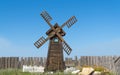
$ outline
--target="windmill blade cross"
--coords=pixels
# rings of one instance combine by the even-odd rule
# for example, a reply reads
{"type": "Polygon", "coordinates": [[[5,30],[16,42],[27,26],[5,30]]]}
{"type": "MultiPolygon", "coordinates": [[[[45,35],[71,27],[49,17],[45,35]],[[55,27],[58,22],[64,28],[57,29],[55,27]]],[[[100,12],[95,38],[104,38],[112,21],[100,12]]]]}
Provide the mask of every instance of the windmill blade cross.
{"type": "Polygon", "coordinates": [[[70,54],[72,50],[66,42],[64,40],[63,45],[63,50],[69,55],[70,54]]]}
{"type": "Polygon", "coordinates": [[[50,38],[49,37],[45,39],[43,36],[39,39],[39,40],[34,43],[34,45],[38,48],[39,48],[46,42],[48,42],[46,41],[50,38]]]}
{"type": "Polygon", "coordinates": [[[52,25],[50,22],[52,19],[52,17],[45,11],[44,10],[41,14],[41,15],[43,18],[54,31],[58,37],[61,41],[65,41],[64,40],[60,34],[57,32],[60,30],[56,30],[52,25]]]}
{"type": "Polygon", "coordinates": [[[77,22],[77,20],[75,16],[72,16],[70,19],[63,24],[62,24],[61,28],[62,28],[67,25],[68,28],[70,28],[73,24],[77,22]]]}

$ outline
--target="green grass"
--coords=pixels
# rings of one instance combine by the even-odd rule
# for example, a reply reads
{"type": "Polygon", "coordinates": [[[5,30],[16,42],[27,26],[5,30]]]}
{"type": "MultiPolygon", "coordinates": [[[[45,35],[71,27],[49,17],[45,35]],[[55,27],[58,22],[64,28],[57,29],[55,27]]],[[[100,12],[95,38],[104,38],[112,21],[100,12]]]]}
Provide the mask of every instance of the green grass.
{"type": "Polygon", "coordinates": [[[4,69],[0,70],[0,75],[32,75],[30,73],[26,72],[23,73],[21,70],[11,69],[7,69],[3,70],[4,69]]]}
{"type": "Polygon", "coordinates": [[[22,72],[22,70],[14,69],[4,69],[0,70],[0,75],[74,75],[70,73],[65,74],[62,72],[57,72],[53,74],[49,74],[45,73],[41,74],[42,73],[32,73],[26,72],[22,72]]]}
{"type": "MultiPolygon", "coordinates": [[[[4,69],[0,70],[0,75],[74,75],[70,73],[64,74],[64,72],[57,72],[53,74],[48,74],[47,72],[42,74],[40,73],[32,73],[26,72],[22,72],[22,70],[18,69],[20,70],[16,69],[4,69]]],[[[116,74],[110,73],[106,73],[108,72],[101,74],[103,75],[114,75],[116,74]]],[[[100,69],[97,68],[97,70],[102,70],[104,70],[100,68],[100,69]]]]}

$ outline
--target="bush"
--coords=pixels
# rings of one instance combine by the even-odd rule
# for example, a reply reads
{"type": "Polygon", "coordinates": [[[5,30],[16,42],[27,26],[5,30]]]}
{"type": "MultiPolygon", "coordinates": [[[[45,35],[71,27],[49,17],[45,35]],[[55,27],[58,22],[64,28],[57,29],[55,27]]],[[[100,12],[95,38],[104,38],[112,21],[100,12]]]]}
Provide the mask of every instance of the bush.
{"type": "Polygon", "coordinates": [[[107,71],[107,69],[101,66],[94,66],[95,71],[98,71],[103,72],[107,71]]]}

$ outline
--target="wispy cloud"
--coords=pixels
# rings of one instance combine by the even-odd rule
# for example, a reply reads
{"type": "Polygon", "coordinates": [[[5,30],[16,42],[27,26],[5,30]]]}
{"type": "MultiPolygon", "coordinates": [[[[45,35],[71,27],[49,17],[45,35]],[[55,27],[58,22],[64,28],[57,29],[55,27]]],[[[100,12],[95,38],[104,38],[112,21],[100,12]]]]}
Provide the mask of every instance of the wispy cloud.
{"type": "Polygon", "coordinates": [[[86,48],[82,49],[86,52],[88,53],[85,54],[96,55],[120,55],[120,39],[112,39],[114,40],[104,41],[103,41],[89,45],[90,46],[86,46],[86,48]],[[87,51],[88,51],[89,52],[87,52],[87,51]]]}
{"type": "Polygon", "coordinates": [[[2,37],[0,37],[0,49],[4,48],[8,48],[11,47],[12,43],[6,38],[2,37]]]}
{"type": "Polygon", "coordinates": [[[109,50],[113,49],[111,50],[120,49],[120,39],[113,39],[115,40],[104,41],[106,42],[101,42],[91,45],[92,46],[88,48],[91,49],[93,49],[104,50],[106,49],[109,50]]]}
{"type": "Polygon", "coordinates": [[[12,40],[5,37],[0,37],[0,57],[3,56],[22,56],[20,57],[25,56],[36,56],[36,53],[38,57],[39,55],[37,49],[35,52],[36,47],[35,49],[33,45],[33,47],[21,45],[18,43],[16,43],[12,40]],[[29,53],[28,54],[28,52],[29,52],[29,53]],[[27,53],[27,54],[26,55],[26,53],[27,53]]]}
{"type": "Polygon", "coordinates": [[[87,44],[84,46],[82,46],[82,45],[78,47],[80,49],[77,49],[77,48],[73,50],[70,56],[72,57],[76,55],[79,56],[99,56],[110,55],[114,55],[112,56],[116,55],[120,55],[120,38],[113,38],[115,39],[104,40],[97,42],[91,42],[91,44],[87,44]]]}

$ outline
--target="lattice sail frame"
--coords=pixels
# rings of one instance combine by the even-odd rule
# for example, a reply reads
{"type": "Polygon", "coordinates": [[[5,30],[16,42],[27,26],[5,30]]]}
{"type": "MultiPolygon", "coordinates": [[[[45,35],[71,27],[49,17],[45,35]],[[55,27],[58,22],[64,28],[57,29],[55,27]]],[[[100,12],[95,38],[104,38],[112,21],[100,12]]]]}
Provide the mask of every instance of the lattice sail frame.
{"type": "Polygon", "coordinates": [[[42,36],[39,40],[34,43],[34,45],[38,48],[39,48],[46,42],[55,35],[57,35],[57,36],[62,42],[63,46],[63,50],[69,55],[71,53],[72,49],[70,47],[65,41],[59,33],[60,32],[57,32],[65,26],[67,26],[69,29],[75,22],[76,24],[77,20],[75,16],[72,16],[69,20],[62,24],[60,28],[56,29],[54,27],[50,22],[52,19],[52,17],[45,11],[44,11],[40,14],[43,18],[48,24],[55,33],[50,36],[49,35],[46,39],[42,36]]]}

